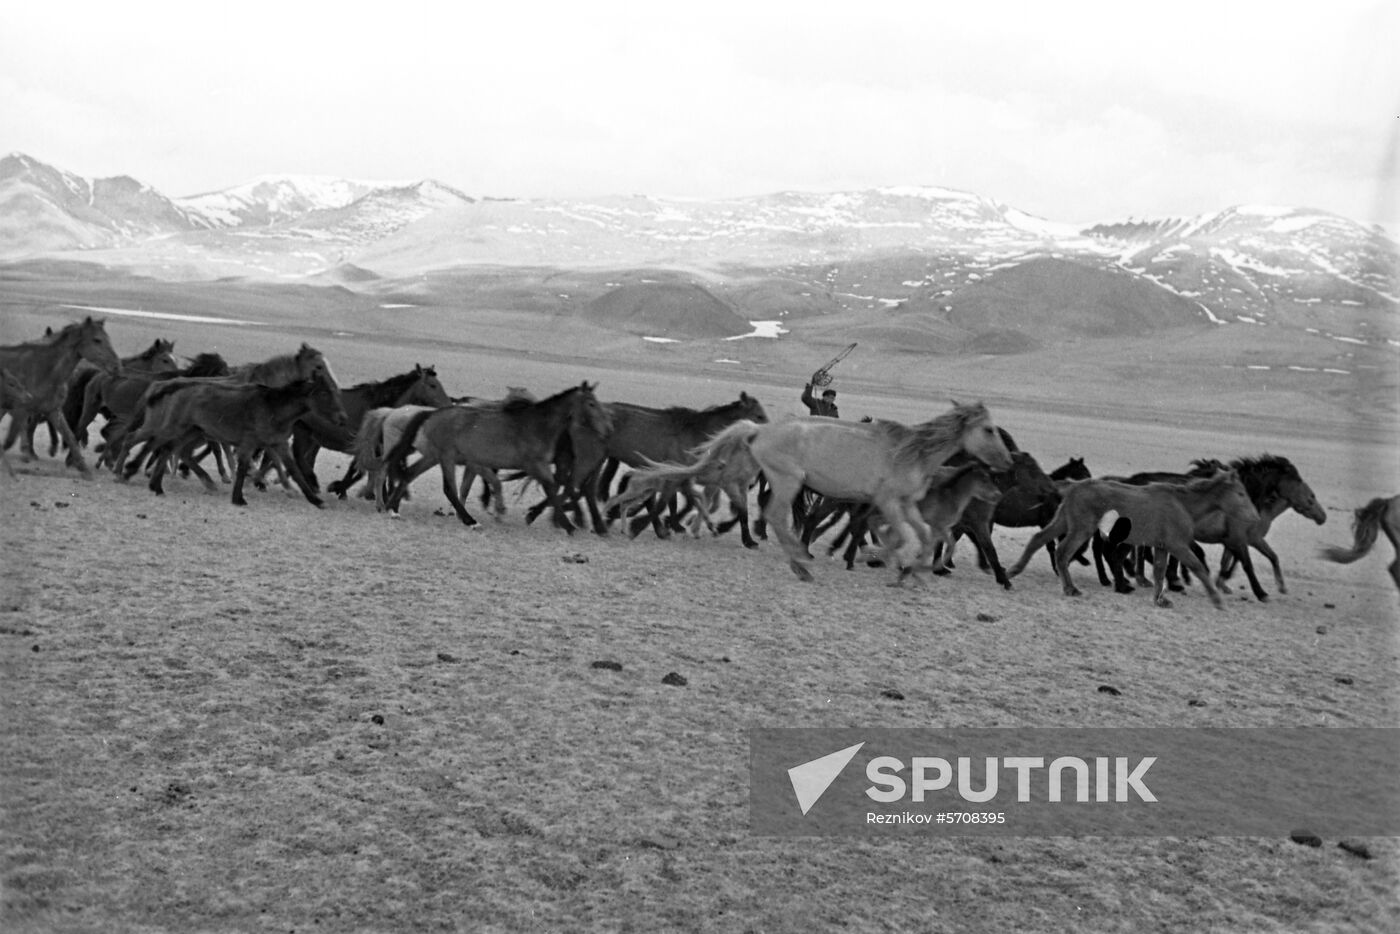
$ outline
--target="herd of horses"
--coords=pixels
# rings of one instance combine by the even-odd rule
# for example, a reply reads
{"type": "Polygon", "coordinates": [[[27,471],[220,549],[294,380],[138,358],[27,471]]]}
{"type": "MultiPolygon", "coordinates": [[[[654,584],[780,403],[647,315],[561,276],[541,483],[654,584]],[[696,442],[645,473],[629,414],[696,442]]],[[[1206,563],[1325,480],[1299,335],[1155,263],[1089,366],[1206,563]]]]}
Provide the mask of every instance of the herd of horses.
{"type": "MultiPolygon", "coordinates": [[[[343,499],[360,479],[380,510],[396,515],[413,482],[436,466],[444,494],[461,523],[477,525],[465,502],[476,478],[485,484],[482,499],[499,516],[504,510],[503,480],[534,482],[545,496],[525,514],[531,522],[548,509],[556,526],[569,532],[588,523],[600,535],[620,521],[634,537],[649,524],[660,537],[703,524],[717,534],[737,525],[746,548],[772,528],[794,575],[810,582],[813,542],[833,531],[830,554],[844,546],[848,568],[859,556],[894,569],[896,585],[923,573],[948,574],[958,538],[971,539],[980,564],[1005,588],[1044,547],[1067,595],[1079,594],[1069,569],[1092,553],[1100,583],[1126,593],[1147,584],[1143,569],[1152,562],[1154,602],[1169,607],[1166,591],[1183,589],[1176,568],[1195,576],[1216,606],[1234,565],[1242,567],[1257,600],[1267,599],[1251,560],[1252,549],[1270,560],[1279,592],[1287,591],[1278,556],[1265,540],[1272,523],[1290,508],[1321,525],[1327,516],[1293,464],[1281,456],[1195,461],[1189,471],[1095,478],[1079,457],[1046,474],[980,403],[960,404],[924,423],[803,417],[772,422],[757,399],[743,392],[736,401],[699,410],[601,401],[588,381],[540,399],[521,389],[494,400],[449,397],[431,366],[341,389],[324,356],[309,345],[259,363],[231,367],[216,354],[202,354],[180,367],[169,341],[157,340],[142,354],[119,359],[101,322],[90,317],[28,342],[0,347],[0,412],[10,417],[5,449],[20,441],[25,459],[36,458],[34,431],[48,424],[52,456],[65,447],[67,464],[90,476],[83,450],[90,448],[123,481],[143,472],[157,495],[172,469],[196,476],[211,492],[220,488],[201,463],[211,456],[236,505],[244,505],[247,479],[262,488],[270,470],[319,508],[323,503],[314,464],[322,448],[352,455],[346,475],[326,488],[343,499]],[[1038,528],[1017,559],[1004,569],[990,534],[995,525],[1038,528]],[[1203,542],[1223,545],[1222,563],[1214,580],[1204,562],[1203,542]],[[756,489],[761,513],[751,525],[748,504],[756,489]],[[1118,518],[1106,535],[1100,527],[1110,513],[1118,518]],[[88,436],[101,415],[101,442],[88,436]]],[[[1355,511],[1353,547],[1324,549],[1321,556],[1344,564],[1364,556],[1383,530],[1400,553],[1400,497],[1379,498],[1355,511]]],[[[1400,588],[1400,556],[1388,569],[1400,588]]]]}

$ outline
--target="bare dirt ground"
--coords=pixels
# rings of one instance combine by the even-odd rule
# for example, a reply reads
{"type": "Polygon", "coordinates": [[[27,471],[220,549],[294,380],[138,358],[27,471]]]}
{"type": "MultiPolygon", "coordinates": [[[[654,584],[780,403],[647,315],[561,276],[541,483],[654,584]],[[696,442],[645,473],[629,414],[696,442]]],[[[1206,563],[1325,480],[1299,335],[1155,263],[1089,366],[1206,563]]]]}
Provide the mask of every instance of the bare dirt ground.
{"type": "MultiPolygon", "coordinates": [[[[1218,611],[1193,587],[1169,610],[1101,589],[1080,569],[1084,598],[1064,598],[1042,557],[1005,593],[963,559],[957,573],[923,588],[891,589],[885,572],[818,563],[816,583],[800,584],[771,543],[747,553],[734,536],[716,539],[601,538],[524,524],[518,502],[503,522],[472,533],[453,520],[431,473],[396,523],[361,501],[333,502],[320,511],[284,492],[253,493],[245,510],[176,478],[163,498],[103,475],[85,481],[48,458],[0,479],[3,916],[6,931],[557,931],[1391,931],[1400,929],[1400,845],[1371,837],[1371,860],[1346,852],[1327,834],[1318,849],[1272,838],[902,838],[775,840],[748,833],[748,730],[753,727],[1397,726],[1400,643],[1388,548],[1348,568],[1316,559],[1319,544],[1350,542],[1350,510],[1397,487],[1392,437],[1338,420],[1335,400],[1296,391],[1244,413],[1215,387],[1170,380],[1130,388],[1109,372],[1083,386],[1080,404],[1051,404],[1063,375],[1041,361],[962,363],[885,384],[870,359],[843,396],[843,412],[919,420],[946,408],[948,394],[981,383],[994,415],[1048,469],[1081,454],[1098,473],[1183,466],[1194,456],[1289,455],[1329,512],[1325,527],[1288,513],[1271,534],[1291,586],[1262,605],[1235,592],[1218,611]]],[[[775,418],[796,412],[803,369],[778,360],[730,373],[705,354],[631,345],[611,367],[597,355],[507,353],[321,335],[343,385],[434,362],[451,392],[493,395],[510,383],[548,391],[599,378],[602,399],[703,406],[754,391],[775,418]]],[[[185,354],[215,348],[237,362],[294,350],[301,331],[109,319],[108,329],[123,354],[172,334],[185,354]]],[[[999,529],[1002,556],[1013,559],[1028,535],[999,529]]],[[[42,314],[11,319],[27,335],[42,314]]],[[[345,460],[323,456],[323,480],[345,460]]]]}

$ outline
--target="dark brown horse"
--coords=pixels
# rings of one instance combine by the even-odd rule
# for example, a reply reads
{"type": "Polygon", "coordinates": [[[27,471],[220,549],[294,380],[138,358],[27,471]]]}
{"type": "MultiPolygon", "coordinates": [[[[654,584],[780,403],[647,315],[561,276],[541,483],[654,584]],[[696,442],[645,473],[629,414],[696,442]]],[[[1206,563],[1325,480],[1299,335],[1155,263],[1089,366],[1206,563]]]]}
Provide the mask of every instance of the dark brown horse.
{"type": "Polygon", "coordinates": [[[122,359],[118,373],[107,373],[88,363],[79,363],[70,382],[64,405],[64,416],[80,445],[86,447],[89,441],[87,429],[92,420],[105,406],[105,396],[112,384],[126,378],[149,378],[155,375],[177,373],[180,369],[173,354],[174,341],[157,339],[142,353],[122,359]]]}
{"type": "MultiPolygon", "coordinates": [[[[1310,488],[1287,458],[1266,453],[1258,458],[1237,458],[1227,465],[1238,473],[1260,518],[1242,530],[1227,523],[1222,516],[1210,517],[1197,528],[1196,539],[1200,543],[1226,545],[1215,585],[1224,593],[1230,592],[1225,582],[1236,563],[1243,565],[1253,593],[1258,600],[1265,601],[1268,597],[1258,580],[1249,557],[1249,547],[1258,551],[1270,560],[1279,593],[1287,593],[1279,558],[1265,538],[1276,518],[1291,508],[1320,525],[1325,523],[1326,514],[1310,488]]],[[[1181,482],[1192,477],[1206,476],[1225,465],[1214,459],[1193,460],[1193,469],[1185,474],[1153,473],[1134,475],[1127,482],[1181,482]]],[[[1114,556],[1127,535],[1121,517],[1107,536],[1107,554],[1114,556]]],[[[1135,555],[1135,572],[1139,586],[1146,586],[1143,570],[1146,557],[1142,548],[1135,555]]],[[[1169,561],[1167,572],[1168,588],[1180,591],[1175,563],[1169,561]]],[[[1110,560],[1116,579],[1122,579],[1121,563],[1110,560]]]]}
{"type": "Polygon", "coordinates": [[[116,377],[102,374],[89,380],[83,408],[75,428],[75,435],[85,445],[88,427],[99,414],[106,420],[101,432],[103,442],[95,448],[99,453],[99,465],[112,465],[123,439],[142,403],[144,394],[152,383],[174,378],[214,377],[227,375],[230,369],[218,353],[203,353],[194,358],[188,365],[173,372],[150,373],[125,371],[116,377]]]}
{"type": "Polygon", "coordinates": [[[1223,605],[1201,560],[1192,552],[1197,526],[1214,513],[1222,513],[1235,529],[1258,520],[1258,515],[1235,471],[1227,469],[1182,483],[1160,483],[1130,484],[1107,478],[1078,481],[1068,485],[1052,522],[1030,539],[1017,562],[1007,572],[1010,578],[1022,572],[1033,554],[1051,540],[1059,539],[1055,566],[1066,595],[1077,596],[1080,592],[1070,579],[1068,565],[1081,546],[1089,542],[1101,519],[1109,512],[1115,512],[1131,521],[1129,542],[1154,547],[1155,602],[1159,606],[1171,606],[1165,595],[1166,558],[1170,553],[1200,577],[1214,605],[1223,605]]]}
{"type": "MultiPolygon", "coordinates": [[[[87,360],[103,370],[115,372],[121,366],[102,322],[87,316],[84,321],[68,325],[45,339],[14,345],[0,346],[0,369],[8,370],[30,395],[32,401],[12,415],[14,424],[25,427],[31,414],[41,416],[59,435],[68,449],[67,464],[77,468],[86,476],[92,476],[77,442],[63,415],[68,383],[80,360],[87,360]]],[[[22,458],[28,461],[36,459],[32,434],[21,430],[22,458]]],[[[7,437],[6,449],[13,441],[7,437]]]]}
{"type": "MultiPolygon", "coordinates": [[[[422,413],[409,422],[400,441],[384,457],[394,489],[387,506],[395,514],[409,483],[436,465],[441,469],[443,490],[460,520],[469,527],[478,524],[463,506],[455,471],[459,464],[495,482],[495,470],[509,469],[522,470],[542,486],[552,506],[555,524],[571,533],[574,527],[565,516],[553,467],[558,441],[576,420],[587,422],[604,437],[610,429],[608,413],[594,395],[595,386],[585,382],[537,402],[518,398],[497,403],[451,406],[422,413]],[[404,471],[398,466],[414,448],[424,456],[404,471]]],[[[493,492],[499,492],[497,480],[493,492]]]]}
{"type": "MultiPolygon", "coordinates": [[[[232,495],[233,505],[247,505],[242,490],[255,454],[266,450],[289,473],[308,501],[319,508],[323,503],[306,482],[290,453],[289,442],[294,422],[309,412],[318,411],[331,418],[339,408],[339,393],[328,375],[320,372],[312,378],[297,380],[278,387],[221,380],[168,380],[149,389],[141,423],[132,428],[132,445],[148,440],[156,464],[148,486],[158,495],[163,493],[162,480],[171,455],[191,468],[211,493],[218,487],[191,456],[198,444],[211,442],[228,446],[236,451],[237,464],[232,495]]],[[[127,479],[139,468],[139,459],[126,466],[122,479],[127,479]]]]}

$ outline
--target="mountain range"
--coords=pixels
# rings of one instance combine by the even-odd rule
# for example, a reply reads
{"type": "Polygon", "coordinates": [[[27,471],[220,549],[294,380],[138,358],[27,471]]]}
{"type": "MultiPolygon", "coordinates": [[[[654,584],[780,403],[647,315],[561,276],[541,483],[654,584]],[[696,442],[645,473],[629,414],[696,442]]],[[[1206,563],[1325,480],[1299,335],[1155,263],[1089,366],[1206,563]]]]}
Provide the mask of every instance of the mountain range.
{"type": "Polygon", "coordinates": [[[748,320],[862,312],[858,327],[916,342],[921,334],[971,350],[1012,353],[1039,342],[1047,329],[1077,335],[1134,334],[1187,325],[1289,326],[1345,341],[1393,346],[1400,250],[1384,232],[1333,214],[1299,207],[1236,206],[1202,217],[1120,221],[1080,228],[1041,219],[987,197],[945,188],[892,187],[852,192],[794,192],[721,200],[666,199],[637,195],[566,201],[475,197],[433,180],[378,182],[315,177],[265,177],[217,192],[172,198],[128,176],[90,180],[16,152],[0,160],[0,264],[69,258],[168,280],[261,279],[321,282],[420,302],[429,285],[518,271],[517,286],[545,305],[559,301],[540,270],[571,270],[592,285],[574,297],[597,319],[614,307],[629,307],[623,330],[653,334],[658,323],[684,336],[692,312],[695,336],[745,329],[748,320]],[[651,286],[661,307],[649,320],[646,286],[651,286]]]}

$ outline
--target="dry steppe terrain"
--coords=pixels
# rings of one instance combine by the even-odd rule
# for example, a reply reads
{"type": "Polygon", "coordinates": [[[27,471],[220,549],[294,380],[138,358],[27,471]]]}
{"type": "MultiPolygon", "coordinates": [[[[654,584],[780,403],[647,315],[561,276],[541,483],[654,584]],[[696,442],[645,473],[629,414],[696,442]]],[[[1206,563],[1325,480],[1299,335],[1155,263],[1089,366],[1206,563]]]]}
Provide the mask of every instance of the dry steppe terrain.
{"type": "MultiPolygon", "coordinates": [[[[177,478],[162,498],[102,475],[86,481],[47,457],[0,479],[0,655],[3,927],[8,931],[1258,931],[1391,931],[1400,929],[1400,848],[1392,838],[1366,838],[1370,860],[1346,851],[1321,827],[1321,848],[1268,838],[898,838],[779,840],[749,834],[747,731],[753,727],[1131,727],[1395,726],[1400,708],[1400,639],[1388,547],[1352,567],[1319,561],[1319,545],[1350,542],[1350,510],[1374,496],[1397,492],[1394,354],[1275,338],[1264,328],[1227,328],[1082,342],[1018,356],[943,357],[865,341],[837,371],[843,413],[919,421],[975,397],[1048,469],[1078,455],[1100,474],[1183,467],[1195,456],[1288,455],[1329,513],[1324,527],[1289,513],[1272,532],[1290,587],[1261,605],[1237,589],[1217,611],[1195,587],[1168,609],[1102,589],[1080,568],[1085,597],[1064,598],[1042,557],[1005,593],[964,558],[952,577],[894,590],[883,572],[818,562],[814,584],[799,583],[771,542],[750,553],[736,539],[597,538],[524,523],[517,500],[503,522],[470,532],[452,518],[432,473],[419,481],[398,522],[356,499],[314,508],[281,490],[252,494],[244,510],[177,478]],[[1286,369],[1354,352],[1349,375],[1286,369]]],[[[802,379],[843,344],[841,322],[817,320],[778,340],[651,342],[594,324],[525,310],[385,309],[352,296],[188,285],[182,312],[259,322],[244,326],[110,316],[106,327],[124,355],[168,336],[185,355],[214,349],[237,363],[287,352],[306,340],[327,354],[343,386],[433,363],[451,394],[498,395],[510,384],[550,393],[588,378],[604,400],[704,406],[755,393],[775,419],[798,413],[802,379]]],[[[62,303],[158,310],[160,297],[94,282],[7,293],[0,342],[24,340],[80,314],[62,303]]],[[[1018,554],[1026,532],[998,530],[1002,555],[1018,554]]],[[[346,461],[324,454],[323,480],[346,461]]]]}

